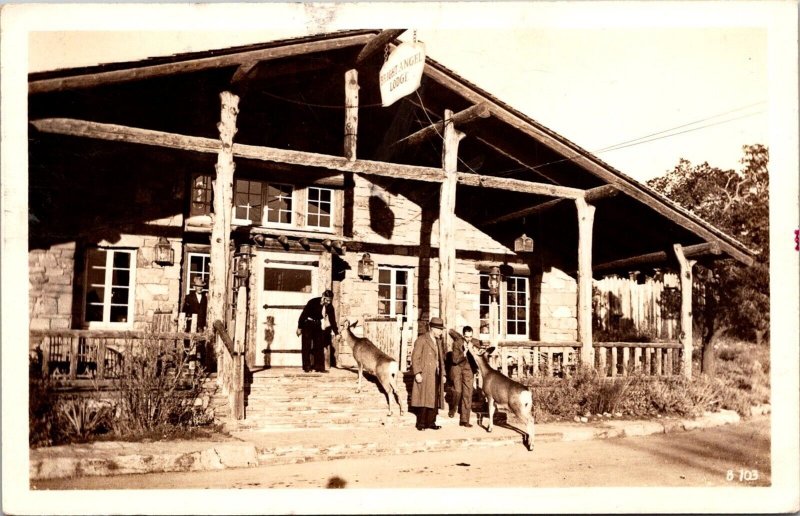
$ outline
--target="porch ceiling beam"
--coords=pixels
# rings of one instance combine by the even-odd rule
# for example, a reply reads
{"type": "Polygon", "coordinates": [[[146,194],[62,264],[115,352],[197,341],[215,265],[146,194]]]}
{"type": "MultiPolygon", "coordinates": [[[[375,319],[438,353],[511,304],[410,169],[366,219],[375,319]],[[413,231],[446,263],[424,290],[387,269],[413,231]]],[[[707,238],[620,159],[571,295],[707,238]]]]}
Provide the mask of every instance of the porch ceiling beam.
{"type": "MultiPolygon", "coordinates": [[[[674,259],[674,253],[668,253],[664,251],[660,251],[603,263],[592,266],[594,272],[599,272],[611,270],[624,270],[633,267],[663,263],[674,259]]],[[[684,256],[687,258],[695,258],[705,256],[719,256],[722,252],[721,247],[718,242],[709,242],[683,247],[684,256]]]]}
{"type": "Polygon", "coordinates": [[[48,79],[42,79],[29,82],[28,94],[33,94],[70,89],[87,88],[101,85],[126,82],[189,72],[232,66],[246,65],[251,62],[265,61],[311,53],[337,49],[367,43],[373,39],[373,34],[359,34],[333,39],[328,39],[285,45],[262,49],[238,52],[233,54],[195,59],[171,63],[165,63],[120,70],[116,70],[48,79]]]}
{"type": "MultiPolygon", "coordinates": [[[[488,118],[491,113],[486,103],[480,103],[454,114],[452,118],[453,122],[456,126],[468,123],[478,118],[488,118]]],[[[392,145],[396,145],[405,142],[412,145],[418,144],[435,135],[443,135],[444,121],[439,121],[397,141],[392,145]]]]}
{"type": "MultiPolygon", "coordinates": [[[[554,199],[531,207],[522,209],[484,222],[482,225],[490,225],[498,223],[521,218],[527,216],[536,214],[551,208],[559,204],[564,199],[554,199]]],[[[598,200],[603,198],[616,196],[620,191],[612,185],[604,185],[587,190],[586,189],[584,198],[587,203],[598,200]]]]}
{"type": "Polygon", "coordinates": [[[362,49],[356,59],[356,66],[360,65],[377,51],[383,50],[384,46],[393,41],[408,29],[385,29],[373,36],[362,49]]]}
{"type": "MultiPolygon", "coordinates": [[[[486,138],[473,134],[469,136],[492,150],[515,162],[520,166],[557,185],[558,181],[555,180],[542,171],[536,169],[522,160],[494,144],[489,142],[486,138]]],[[[411,97],[406,97],[406,101],[429,114],[436,115],[436,113],[411,97]]],[[[483,101],[478,104],[485,104],[483,101]]]]}
{"type": "Polygon", "coordinates": [[[487,102],[494,117],[546,145],[559,154],[569,159],[597,177],[615,186],[622,192],[651,208],[662,216],[694,233],[709,242],[718,242],[723,251],[748,266],[753,263],[752,255],[738,247],[724,240],[726,237],[704,225],[702,220],[682,209],[665,198],[631,180],[626,179],[624,175],[614,171],[582,149],[540,126],[533,124],[507,107],[487,98],[469,86],[447,74],[430,63],[426,63],[424,72],[429,78],[460,95],[468,101],[474,103],[487,102]]]}
{"type": "MultiPolygon", "coordinates": [[[[232,151],[235,157],[363,174],[417,181],[443,182],[445,172],[440,168],[427,167],[363,160],[350,161],[346,158],[301,151],[296,151],[259,146],[254,146],[234,143],[232,151]]],[[[103,123],[71,119],[56,118],[35,120],[30,123],[41,132],[132,143],[184,150],[217,154],[221,145],[219,140],[103,123]]],[[[458,172],[458,182],[464,185],[575,199],[584,197],[584,190],[506,178],[458,172]]]]}

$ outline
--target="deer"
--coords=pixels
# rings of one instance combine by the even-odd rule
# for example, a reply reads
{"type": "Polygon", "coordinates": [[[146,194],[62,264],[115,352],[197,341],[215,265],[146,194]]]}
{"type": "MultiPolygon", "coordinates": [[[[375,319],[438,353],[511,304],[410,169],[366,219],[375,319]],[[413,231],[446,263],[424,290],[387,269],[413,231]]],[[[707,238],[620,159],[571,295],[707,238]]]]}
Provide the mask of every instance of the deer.
{"type": "Polygon", "coordinates": [[[393,395],[398,406],[400,415],[403,416],[403,409],[397,389],[397,381],[399,370],[398,362],[382,351],[368,338],[358,337],[352,333],[351,328],[357,325],[358,321],[351,324],[348,320],[344,320],[339,336],[352,350],[353,355],[358,367],[358,380],[356,392],[360,394],[362,377],[364,369],[375,375],[385,392],[389,411],[387,416],[393,416],[390,393],[393,395]]]}
{"type": "MultiPolygon", "coordinates": [[[[477,351],[471,343],[466,347],[467,351],[474,359],[480,371],[482,379],[482,389],[486,397],[489,412],[488,419],[487,432],[493,432],[493,419],[497,404],[503,405],[509,408],[517,418],[523,421],[525,428],[523,443],[529,451],[533,451],[534,427],[534,419],[532,411],[532,403],[533,399],[531,390],[519,383],[509,378],[491,367],[485,355],[486,351],[482,349],[477,351]]],[[[465,346],[465,339],[461,334],[451,328],[448,333],[453,340],[455,345],[465,346]]]]}

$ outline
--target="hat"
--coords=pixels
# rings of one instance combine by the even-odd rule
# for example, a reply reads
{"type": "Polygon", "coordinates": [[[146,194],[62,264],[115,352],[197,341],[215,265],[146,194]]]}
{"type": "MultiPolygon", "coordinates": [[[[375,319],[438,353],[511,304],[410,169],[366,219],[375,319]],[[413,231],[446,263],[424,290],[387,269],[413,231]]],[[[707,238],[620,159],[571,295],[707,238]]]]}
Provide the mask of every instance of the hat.
{"type": "Polygon", "coordinates": [[[322,294],[322,297],[326,297],[332,299],[334,298],[333,293],[330,289],[326,289],[322,294]]]}
{"type": "Polygon", "coordinates": [[[430,321],[429,326],[432,328],[444,329],[444,324],[442,319],[438,317],[432,317],[430,321]]]}
{"type": "Polygon", "coordinates": [[[205,286],[205,282],[201,276],[194,276],[191,282],[192,286],[205,286]]]}

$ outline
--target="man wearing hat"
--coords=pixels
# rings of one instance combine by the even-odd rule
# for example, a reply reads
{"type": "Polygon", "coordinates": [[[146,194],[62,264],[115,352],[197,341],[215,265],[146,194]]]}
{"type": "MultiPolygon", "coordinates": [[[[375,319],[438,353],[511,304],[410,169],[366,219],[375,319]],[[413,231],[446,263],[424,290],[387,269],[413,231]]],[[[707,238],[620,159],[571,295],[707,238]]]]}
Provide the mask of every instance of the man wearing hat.
{"type": "Polygon", "coordinates": [[[334,308],[331,303],[334,294],[330,289],[324,291],[321,297],[313,298],[308,301],[300,315],[296,334],[302,337],[301,346],[303,370],[307,372],[311,371],[312,365],[317,372],[325,372],[325,348],[331,344],[331,332],[338,335],[338,328],[334,308]]]}
{"type": "Polygon", "coordinates": [[[443,406],[444,394],[444,385],[446,378],[444,371],[444,351],[441,338],[444,328],[443,320],[437,316],[430,320],[428,332],[418,337],[414,343],[413,348],[411,362],[414,379],[410,406],[418,408],[416,426],[418,430],[432,429],[437,430],[441,428],[436,422],[436,416],[439,408],[443,406]]]}
{"type": "Polygon", "coordinates": [[[191,316],[197,314],[197,320],[196,331],[201,332],[205,330],[207,322],[207,297],[204,291],[205,284],[201,276],[193,276],[192,283],[193,291],[185,296],[182,312],[187,315],[187,326],[186,331],[191,331],[191,316]]]}

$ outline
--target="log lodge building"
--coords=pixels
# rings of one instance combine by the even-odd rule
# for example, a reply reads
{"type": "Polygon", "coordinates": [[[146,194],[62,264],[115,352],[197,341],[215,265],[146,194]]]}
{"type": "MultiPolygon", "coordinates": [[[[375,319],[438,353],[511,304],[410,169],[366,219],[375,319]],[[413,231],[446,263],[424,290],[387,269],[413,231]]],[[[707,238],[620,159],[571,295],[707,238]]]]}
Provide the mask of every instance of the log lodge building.
{"type": "MultiPolygon", "coordinates": [[[[188,335],[178,321],[181,301],[196,276],[208,284],[209,329],[192,339],[207,339],[216,349],[217,382],[238,419],[243,419],[246,385],[258,370],[288,371],[300,365],[300,340],[295,334],[297,317],[305,302],[330,287],[339,320],[359,320],[362,331],[406,366],[412,342],[430,317],[441,315],[449,329],[469,325],[500,348],[502,365],[515,356],[533,374],[548,373],[575,361],[590,363],[611,377],[637,370],[652,374],[691,374],[691,280],[695,261],[731,258],[750,264],[753,254],[737,241],[427,57],[419,89],[383,108],[378,83],[386,46],[395,48],[400,31],[356,30],[147,60],[31,74],[29,78],[29,238],[31,348],[44,349],[44,367],[78,380],[84,375],[107,376],[113,340],[159,333],[182,341],[188,335]],[[592,342],[592,280],[633,271],[675,271],[680,279],[681,305],[678,339],[653,343],[592,342]]],[[[350,365],[348,349],[335,349],[338,365],[350,365]]]]}

